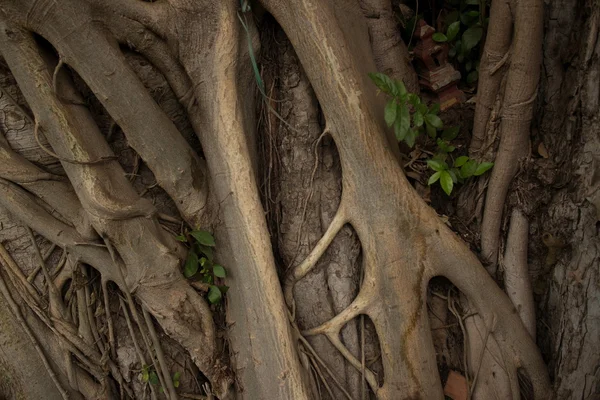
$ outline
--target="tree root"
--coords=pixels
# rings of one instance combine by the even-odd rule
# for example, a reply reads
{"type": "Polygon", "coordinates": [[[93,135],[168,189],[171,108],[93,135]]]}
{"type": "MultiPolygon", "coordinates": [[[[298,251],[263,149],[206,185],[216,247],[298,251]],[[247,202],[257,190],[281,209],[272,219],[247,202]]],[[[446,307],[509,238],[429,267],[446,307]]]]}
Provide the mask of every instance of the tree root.
{"type": "Polygon", "coordinates": [[[536,333],[536,323],[534,302],[527,260],[527,249],[529,230],[529,224],[526,216],[519,209],[513,209],[512,213],[504,258],[504,274],[505,290],[518,312],[520,317],[531,336],[535,341],[536,333]]]}
{"type": "MultiPolygon", "coordinates": [[[[510,183],[518,169],[519,159],[528,156],[530,124],[533,112],[533,102],[536,96],[540,73],[543,30],[543,3],[539,0],[517,1],[514,16],[515,25],[512,46],[511,64],[506,73],[506,84],[502,105],[500,131],[500,143],[487,193],[481,229],[481,238],[482,256],[490,263],[489,270],[494,274],[497,264],[500,227],[504,206],[510,183]]],[[[489,84],[496,88],[496,77],[492,83],[490,75],[485,77],[480,83],[479,93],[485,93],[481,85],[489,84]]],[[[505,8],[500,12],[492,14],[492,18],[507,18],[507,12],[505,8]]],[[[483,113],[475,115],[477,121],[484,118],[487,114],[483,113]]],[[[501,21],[495,21],[489,26],[504,26],[501,21]]],[[[496,45],[492,40],[490,46],[496,45]]],[[[478,147],[476,142],[472,147],[478,147]]],[[[506,38],[506,34],[499,37],[506,38]]]]}

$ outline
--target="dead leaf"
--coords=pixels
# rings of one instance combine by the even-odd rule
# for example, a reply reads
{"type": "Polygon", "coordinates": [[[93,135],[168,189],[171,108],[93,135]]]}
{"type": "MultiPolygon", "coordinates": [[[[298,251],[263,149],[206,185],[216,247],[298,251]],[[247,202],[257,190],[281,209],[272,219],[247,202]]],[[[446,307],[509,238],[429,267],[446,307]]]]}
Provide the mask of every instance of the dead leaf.
{"type": "Polygon", "coordinates": [[[549,154],[543,142],[540,142],[537,150],[539,155],[546,159],[549,158],[549,154]]]}
{"type": "Polygon", "coordinates": [[[406,176],[416,180],[420,180],[421,179],[421,175],[413,171],[407,171],[406,174],[406,176]]]}
{"type": "Polygon", "coordinates": [[[468,396],[468,390],[467,383],[465,377],[455,371],[451,370],[448,376],[444,390],[444,394],[454,400],[467,400],[468,396]]]}

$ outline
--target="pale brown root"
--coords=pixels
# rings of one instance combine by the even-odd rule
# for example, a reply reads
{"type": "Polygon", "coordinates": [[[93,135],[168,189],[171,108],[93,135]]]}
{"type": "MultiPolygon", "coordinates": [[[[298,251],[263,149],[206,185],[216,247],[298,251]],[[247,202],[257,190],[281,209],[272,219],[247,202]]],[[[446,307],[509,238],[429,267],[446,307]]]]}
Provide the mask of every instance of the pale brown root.
{"type": "Polygon", "coordinates": [[[481,232],[481,241],[482,255],[489,264],[488,269],[491,273],[495,273],[497,262],[500,228],[505,201],[510,184],[519,167],[519,160],[528,155],[530,125],[537,91],[541,65],[543,29],[543,2],[539,0],[524,0],[516,2],[515,15],[515,31],[512,43],[512,54],[510,66],[507,72],[506,85],[501,114],[500,143],[486,196],[481,232]]]}
{"type": "Polygon", "coordinates": [[[316,266],[318,261],[323,255],[331,243],[335,238],[340,229],[346,224],[347,220],[342,206],[341,205],[333,220],[322,237],[309,254],[299,265],[293,268],[285,280],[284,287],[284,293],[287,305],[292,309],[292,314],[294,314],[293,288],[295,283],[304,277],[316,266]]]}
{"type": "MultiPolygon", "coordinates": [[[[398,19],[392,7],[392,2],[389,0],[360,0],[360,6],[366,19],[370,37],[373,54],[378,70],[388,75],[394,79],[402,81],[409,92],[416,93],[420,91],[417,75],[411,63],[407,47],[401,39],[398,27],[398,19]]],[[[347,27],[352,29],[355,27],[347,27]]]]}
{"type": "Polygon", "coordinates": [[[488,133],[488,125],[493,106],[500,91],[501,82],[506,70],[506,66],[510,59],[509,54],[513,30],[513,19],[511,10],[512,0],[494,0],[491,5],[490,17],[484,49],[480,61],[476,108],[469,154],[473,157],[478,158],[484,155],[485,151],[482,146],[488,133]]]}
{"type": "MultiPolygon", "coordinates": [[[[551,388],[546,369],[538,349],[519,317],[510,301],[480,265],[473,253],[458,250],[457,246],[462,246],[458,238],[452,236],[442,243],[430,247],[436,249],[431,255],[440,267],[440,273],[450,279],[469,300],[470,307],[476,310],[485,328],[490,331],[501,352],[501,360],[505,360],[517,368],[521,367],[525,369],[534,386],[534,399],[545,399],[551,394],[551,388]]],[[[486,332],[480,328],[482,338],[486,332]]]]}
{"type": "Polygon", "coordinates": [[[520,317],[531,336],[535,341],[536,335],[536,326],[535,309],[532,289],[527,260],[527,250],[529,230],[529,224],[526,216],[516,208],[512,211],[504,258],[504,276],[505,290],[518,312],[520,317]]]}
{"type": "MultiPolygon", "coordinates": [[[[30,282],[26,278],[23,273],[5,247],[0,243],[0,262],[4,261],[9,270],[16,281],[15,286],[22,286],[22,289],[26,291],[30,297],[36,301],[36,303],[41,304],[41,298],[39,293],[36,287],[30,282]]],[[[0,185],[3,183],[0,179],[0,185]]]]}
{"type": "MultiPolygon", "coordinates": [[[[138,342],[129,313],[124,301],[120,295],[119,300],[121,308],[123,311],[126,321],[130,336],[133,342],[136,353],[141,366],[149,365],[148,364],[145,359],[144,354],[139,346],[138,342]]],[[[151,400],[157,400],[156,391],[153,385],[149,385],[151,393],[151,400]]],[[[140,327],[140,332],[142,332],[142,328],[140,327]]]]}
{"type": "MultiPolygon", "coordinates": [[[[504,358],[503,352],[495,340],[492,334],[493,327],[488,327],[480,315],[474,314],[464,319],[464,324],[466,337],[464,338],[465,342],[468,375],[473,379],[469,384],[469,397],[476,400],[497,399],[519,399],[519,391],[512,392],[508,375],[510,369],[516,370],[510,357],[504,358]]],[[[463,302],[468,313],[472,311],[468,302],[463,302]]]]}
{"type": "MultiPolygon", "coordinates": [[[[92,166],[64,163],[64,167],[97,231],[110,238],[127,268],[126,282],[114,275],[108,278],[137,292],[139,298],[160,321],[165,330],[189,350],[198,367],[214,382],[221,393],[232,382],[226,371],[214,357],[214,328],[210,311],[205,303],[184,280],[179,271],[179,261],[183,256],[183,250],[173,238],[164,233],[154,218],[155,210],[150,203],[138,197],[118,164],[111,162],[92,166]],[[165,301],[164,297],[156,294],[162,290],[170,290],[173,294],[165,301]]],[[[51,77],[45,61],[40,58],[35,45],[27,35],[14,28],[11,38],[3,37],[1,41],[2,51],[9,63],[20,65],[23,61],[29,68],[17,67],[16,77],[34,112],[47,128],[46,135],[57,153],[73,158],[90,158],[94,155],[113,155],[86,110],[76,106],[63,104],[48,90],[39,90],[42,86],[51,87],[51,77]]],[[[69,89],[69,80],[59,75],[59,84],[69,89]]]]}
{"type": "Polygon", "coordinates": [[[70,399],[70,396],[59,381],[46,356],[42,350],[37,340],[29,326],[22,316],[20,309],[13,299],[7,286],[1,274],[0,275],[0,291],[9,305],[13,314],[30,340],[45,367],[47,372],[51,378],[64,400],[70,399]]]}
{"type": "MultiPolygon", "coordinates": [[[[218,256],[231,270],[226,284],[236,288],[228,292],[228,320],[231,324],[229,331],[230,343],[239,386],[256,398],[292,398],[300,400],[310,398],[307,373],[300,363],[276,269],[271,244],[257,185],[253,154],[255,123],[252,117],[255,111],[253,96],[255,83],[248,54],[248,40],[238,18],[238,6],[235,2],[189,1],[173,1],[175,13],[173,21],[179,32],[194,32],[199,25],[208,24],[213,27],[206,35],[181,35],[178,50],[180,60],[191,80],[199,85],[193,89],[204,121],[203,129],[195,129],[201,142],[213,180],[214,192],[221,209],[222,231],[216,233],[228,238],[229,246],[223,241],[219,242],[222,249],[218,256]],[[285,371],[274,379],[273,371],[285,371]],[[264,332],[259,335],[248,335],[248,332],[264,332]]],[[[252,39],[256,39],[254,29],[248,17],[252,39]]]]}
{"type": "MultiPolygon", "coordinates": [[[[53,43],[64,62],[77,71],[127,136],[128,143],[142,158],[154,174],[159,184],[174,200],[183,217],[195,227],[199,225],[199,220],[206,204],[207,190],[206,172],[202,161],[187,143],[170,120],[154,101],[128,64],[117,46],[104,34],[92,24],[82,23],[80,27],[83,31],[76,34],[70,31],[71,27],[66,21],[81,21],[81,5],[77,2],[64,1],[57,5],[61,12],[51,15],[35,28],[37,32],[53,43]],[[141,108],[145,112],[138,112],[141,108]],[[97,57],[100,52],[103,56],[97,57]]],[[[19,5],[20,10],[25,10],[33,4],[28,1],[19,5]]],[[[36,19],[30,16],[29,22],[36,19]]]]}
{"type": "MultiPolygon", "coordinates": [[[[71,223],[78,228],[84,237],[91,239],[96,236],[71,186],[64,178],[48,173],[35,165],[14,151],[4,137],[0,134],[0,177],[20,185],[45,202],[50,210],[58,212],[65,222],[71,223]]],[[[33,130],[33,123],[29,122],[29,127],[33,130]]],[[[24,119],[26,114],[23,114],[24,119]]]]}
{"type": "Polygon", "coordinates": [[[168,393],[168,398],[174,400],[178,398],[174,387],[172,378],[167,366],[165,356],[159,339],[153,324],[152,319],[147,309],[143,307],[143,314],[153,345],[158,363],[158,367],[162,386],[164,388],[166,383],[167,390],[164,391],[168,393]]]}

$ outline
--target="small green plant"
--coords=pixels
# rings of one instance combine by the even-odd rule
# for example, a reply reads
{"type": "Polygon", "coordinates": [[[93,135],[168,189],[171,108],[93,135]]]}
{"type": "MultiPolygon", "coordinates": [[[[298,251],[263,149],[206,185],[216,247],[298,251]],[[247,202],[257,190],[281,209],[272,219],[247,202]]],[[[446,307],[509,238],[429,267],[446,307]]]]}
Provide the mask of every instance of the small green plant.
{"type": "Polygon", "coordinates": [[[175,372],[172,379],[173,385],[176,389],[177,388],[180,386],[180,381],[181,373],[179,372],[175,372]]]}
{"type": "MultiPolygon", "coordinates": [[[[141,379],[144,383],[148,383],[155,386],[158,386],[160,382],[159,378],[155,370],[153,365],[151,366],[147,365],[143,365],[142,368],[141,379]]],[[[172,378],[173,385],[176,389],[180,386],[180,382],[181,372],[175,372],[172,378]]],[[[165,391],[161,385],[160,392],[162,393],[165,391]]]]}
{"type": "Polygon", "coordinates": [[[144,365],[142,367],[142,373],[141,377],[143,382],[148,383],[154,385],[158,385],[159,383],[159,379],[157,374],[154,368],[154,366],[144,365]]]}
{"type": "Polygon", "coordinates": [[[456,126],[444,129],[444,124],[438,115],[440,109],[439,104],[426,105],[417,94],[408,93],[403,83],[392,79],[387,75],[380,73],[370,73],[369,76],[381,91],[391,96],[385,107],[384,118],[389,127],[393,126],[397,141],[403,141],[412,148],[418,136],[424,132],[436,143],[436,155],[427,161],[428,166],[434,171],[427,184],[431,185],[438,182],[446,194],[451,195],[455,183],[462,183],[468,178],[481,175],[490,169],[494,164],[487,162],[479,163],[466,156],[461,156],[452,161],[452,168],[448,165],[447,160],[452,158],[451,153],[457,149],[451,143],[460,132],[460,127],[456,126]]]}
{"type": "Polygon", "coordinates": [[[452,11],[448,13],[444,19],[443,32],[436,32],[432,37],[436,42],[449,43],[449,57],[457,62],[460,66],[468,84],[472,84],[478,80],[480,44],[489,19],[484,17],[487,5],[485,0],[454,0],[449,3],[456,8],[452,11]]]}
{"type": "Polygon", "coordinates": [[[425,104],[418,95],[407,92],[403,82],[394,80],[382,73],[370,73],[369,76],[380,90],[392,97],[386,105],[384,117],[387,125],[394,128],[395,135],[398,141],[404,141],[409,147],[413,147],[417,137],[422,133],[426,131],[429,136],[433,137],[437,136],[437,130],[443,128],[443,123],[437,114],[439,113],[439,104],[433,104],[430,108],[425,104]]]}
{"type": "Polygon", "coordinates": [[[478,163],[467,156],[461,156],[455,159],[452,163],[452,168],[448,165],[447,161],[437,156],[426,161],[428,165],[434,172],[428,180],[428,184],[431,185],[438,181],[446,194],[450,195],[453,189],[455,183],[462,183],[467,179],[473,176],[480,176],[491,168],[494,164],[488,162],[478,163]]]}
{"type": "Polygon", "coordinates": [[[218,264],[214,263],[214,254],[215,240],[211,233],[201,230],[194,230],[176,237],[176,239],[188,245],[189,249],[188,254],[183,269],[184,276],[189,279],[197,279],[208,286],[207,300],[212,304],[219,303],[229,288],[224,285],[216,285],[217,281],[226,277],[226,271],[224,267],[218,264]]]}

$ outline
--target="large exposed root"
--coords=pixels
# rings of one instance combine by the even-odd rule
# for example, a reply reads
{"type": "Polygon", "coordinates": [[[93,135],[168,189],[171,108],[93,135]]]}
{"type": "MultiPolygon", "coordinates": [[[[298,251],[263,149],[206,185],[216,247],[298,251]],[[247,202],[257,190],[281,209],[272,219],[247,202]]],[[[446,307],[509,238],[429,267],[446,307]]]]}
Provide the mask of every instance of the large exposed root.
{"type": "MultiPolygon", "coordinates": [[[[502,215],[509,186],[519,167],[519,160],[529,154],[529,134],[540,73],[543,31],[543,3],[539,0],[517,1],[514,16],[515,26],[513,35],[510,66],[506,74],[506,85],[502,103],[500,130],[500,142],[486,197],[481,232],[481,240],[482,254],[486,261],[490,263],[489,269],[493,274],[497,264],[500,230],[502,215]]],[[[506,11],[492,15],[492,18],[503,18],[506,11]]]]}
{"type": "MultiPolygon", "coordinates": [[[[193,359],[215,385],[218,392],[222,394],[226,393],[231,381],[227,374],[216,359],[214,352],[214,328],[211,314],[206,304],[183,279],[178,269],[182,253],[175,240],[164,233],[154,218],[155,212],[153,206],[137,196],[117,162],[89,165],[74,165],[63,161],[63,166],[96,230],[113,243],[126,268],[126,279],[120,277],[120,267],[115,267],[111,278],[127,293],[130,289],[157,318],[165,330],[189,350],[193,359]],[[166,298],[159,294],[166,291],[171,294],[166,298]]],[[[30,34],[4,25],[0,43],[4,56],[15,71],[15,75],[50,143],[59,155],[72,159],[93,159],[99,156],[112,156],[109,148],[86,110],[76,105],[64,104],[53,94],[51,68],[41,56],[30,34]]],[[[70,85],[66,77],[59,78],[61,85],[69,91],[70,85]]]]}
{"type": "Polygon", "coordinates": [[[359,3],[367,22],[375,62],[378,69],[393,78],[403,81],[408,91],[412,93],[418,93],[420,89],[417,76],[409,58],[408,49],[402,40],[399,33],[398,26],[398,20],[396,15],[392,8],[392,2],[388,0],[360,0],[359,3]]]}
{"type": "Polygon", "coordinates": [[[447,277],[473,301],[491,333],[508,357],[527,370],[534,385],[536,398],[545,399],[549,390],[549,380],[541,357],[529,335],[516,315],[510,302],[467,248],[419,198],[403,176],[392,154],[386,150],[381,123],[375,115],[378,104],[365,76],[372,65],[356,59],[356,55],[368,49],[358,27],[356,37],[348,37],[340,27],[355,23],[357,17],[350,12],[343,15],[334,14],[334,7],[321,4],[317,7],[311,0],[297,1],[294,7],[286,7],[277,1],[262,1],[286,31],[300,58],[324,110],[328,128],[340,151],[343,172],[344,196],[341,207],[348,210],[349,221],[358,233],[364,251],[365,275],[360,294],[374,299],[361,311],[373,320],[379,337],[385,374],[383,386],[372,388],[380,398],[396,399],[417,396],[425,398],[440,398],[441,393],[424,300],[428,279],[439,274],[447,277]],[[322,69],[331,70],[330,74],[321,74],[322,69]],[[348,132],[359,132],[350,137],[348,132]]]}

